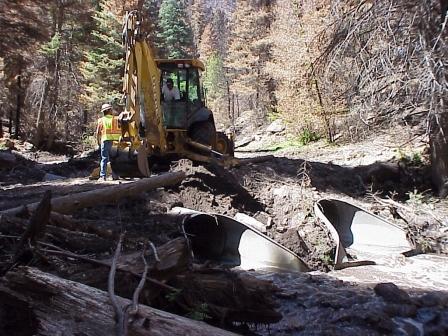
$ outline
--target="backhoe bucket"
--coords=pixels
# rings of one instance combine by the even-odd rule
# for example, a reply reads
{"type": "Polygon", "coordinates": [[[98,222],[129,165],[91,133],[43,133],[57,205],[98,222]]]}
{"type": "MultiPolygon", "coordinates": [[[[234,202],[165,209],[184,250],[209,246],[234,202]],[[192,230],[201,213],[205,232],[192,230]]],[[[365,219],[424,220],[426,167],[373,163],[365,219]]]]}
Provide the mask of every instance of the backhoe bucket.
{"type": "Polygon", "coordinates": [[[150,175],[147,153],[143,146],[140,146],[144,148],[142,150],[140,147],[138,151],[132,150],[128,147],[124,148],[115,148],[111,157],[111,163],[112,169],[114,173],[121,177],[149,177],[150,175]]]}

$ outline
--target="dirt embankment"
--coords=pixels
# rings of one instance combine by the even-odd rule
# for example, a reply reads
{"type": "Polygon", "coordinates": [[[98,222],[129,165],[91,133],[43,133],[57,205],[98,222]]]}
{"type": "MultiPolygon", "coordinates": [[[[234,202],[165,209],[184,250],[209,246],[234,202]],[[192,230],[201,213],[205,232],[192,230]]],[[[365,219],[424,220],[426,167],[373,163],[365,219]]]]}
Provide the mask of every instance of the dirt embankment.
{"type": "MultiPolygon", "coordinates": [[[[448,216],[443,207],[444,201],[424,196],[430,185],[428,173],[424,167],[415,167],[396,160],[375,163],[371,148],[366,145],[365,155],[358,154],[352,159],[358,162],[361,155],[365,162],[374,162],[355,166],[336,164],[337,152],[342,153],[344,149],[332,148],[325,156],[333,160],[326,163],[312,160],[309,152],[301,154],[310,160],[299,159],[300,154],[280,156],[263,163],[246,165],[223,172],[210,167],[194,166],[186,160],[176,163],[174,169],[181,169],[187,173],[187,177],[179,186],[145,195],[137,195],[136,199],[123,202],[139,208],[127,216],[128,224],[145,215],[158,213],[159,217],[176,205],[200,211],[223,214],[232,217],[239,212],[252,216],[265,225],[267,234],[299,255],[314,269],[329,270],[334,254],[334,245],[327,231],[314,216],[313,203],[323,197],[346,198],[378,214],[396,222],[407,230],[411,239],[427,251],[447,253],[446,230],[448,216]],[[382,204],[377,201],[388,197],[405,203],[397,203],[398,207],[392,203],[382,204]],[[151,207],[157,205],[156,210],[151,207]]],[[[31,148],[20,146],[15,167],[1,170],[0,177],[3,188],[0,209],[38,201],[46,188],[53,189],[55,197],[105,186],[85,178],[97,164],[97,158],[94,153],[87,153],[82,156],[68,160],[43,152],[33,152],[31,148]],[[69,178],[51,181],[55,176],[69,178]]],[[[387,158],[385,147],[381,147],[382,158],[387,158]]],[[[315,158],[321,160],[321,156],[315,154],[315,158]]],[[[353,162],[346,158],[345,163],[353,162]]],[[[92,209],[94,213],[102,210],[92,209]]],[[[82,215],[91,211],[82,211],[82,215]]]]}

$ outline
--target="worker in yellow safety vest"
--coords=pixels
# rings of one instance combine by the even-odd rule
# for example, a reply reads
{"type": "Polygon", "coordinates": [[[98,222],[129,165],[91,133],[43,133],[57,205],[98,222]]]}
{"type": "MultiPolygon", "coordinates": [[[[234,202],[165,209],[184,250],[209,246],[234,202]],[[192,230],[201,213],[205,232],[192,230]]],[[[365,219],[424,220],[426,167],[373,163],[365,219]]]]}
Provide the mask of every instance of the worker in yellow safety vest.
{"type": "MultiPolygon", "coordinates": [[[[106,180],[107,174],[107,164],[110,159],[110,152],[112,148],[113,141],[119,141],[121,134],[121,130],[118,122],[118,118],[113,115],[113,110],[112,105],[106,103],[102,105],[101,110],[103,116],[98,119],[97,127],[95,132],[95,136],[97,140],[101,147],[100,175],[99,180],[106,180]]],[[[112,172],[113,179],[119,178],[112,172]]]]}

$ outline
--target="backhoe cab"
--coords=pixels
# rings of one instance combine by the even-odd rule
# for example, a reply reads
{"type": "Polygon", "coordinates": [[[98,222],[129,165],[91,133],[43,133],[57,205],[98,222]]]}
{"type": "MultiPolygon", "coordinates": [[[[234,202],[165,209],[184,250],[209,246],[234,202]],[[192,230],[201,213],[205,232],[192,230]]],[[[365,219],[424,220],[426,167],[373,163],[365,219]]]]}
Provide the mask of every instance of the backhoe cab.
{"type": "Polygon", "coordinates": [[[149,176],[151,165],[156,162],[164,162],[180,158],[188,158],[196,162],[213,163],[223,166],[235,165],[237,161],[233,156],[233,141],[223,133],[216,131],[213,114],[206,106],[199,73],[205,68],[201,61],[194,59],[155,59],[151,49],[140,32],[141,19],[137,10],[127,14],[124,21],[123,38],[126,51],[124,81],[123,89],[126,99],[125,111],[118,116],[122,131],[121,140],[114,143],[111,159],[112,170],[122,177],[149,176]],[[165,99],[162,93],[162,89],[170,78],[179,93],[178,99],[170,100],[165,99]]]}
{"type": "MultiPolygon", "coordinates": [[[[194,140],[206,145],[215,147],[215,135],[213,115],[211,111],[206,107],[200,80],[200,71],[204,69],[203,65],[199,60],[156,60],[158,67],[161,71],[161,78],[160,87],[165,87],[168,80],[171,79],[174,85],[173,90],[178,90],[180,99],[168,100],[161,93],[161,105],[165,127],[168,133],[175,131],[187,131],[187,134],[194,140]]],[[[172,143],[169,143],[168,151],[173,149],[172,143]]]]}

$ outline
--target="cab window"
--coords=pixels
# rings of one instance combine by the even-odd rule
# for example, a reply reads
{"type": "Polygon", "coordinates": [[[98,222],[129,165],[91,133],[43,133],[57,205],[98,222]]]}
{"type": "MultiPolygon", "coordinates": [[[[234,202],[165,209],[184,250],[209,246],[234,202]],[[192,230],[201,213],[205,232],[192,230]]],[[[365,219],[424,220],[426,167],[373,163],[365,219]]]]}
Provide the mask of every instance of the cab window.
{"type": "Polygon", "coordinates": [[[189,97],[188,97],[191,102],[195,102],[200,100],[199,89],[200,85],[199,84],[199,79],[198,72],[194,69],[193,69],[189,71],[189,82],[188,89],[189,87],[188,93],[189,97]]]}

